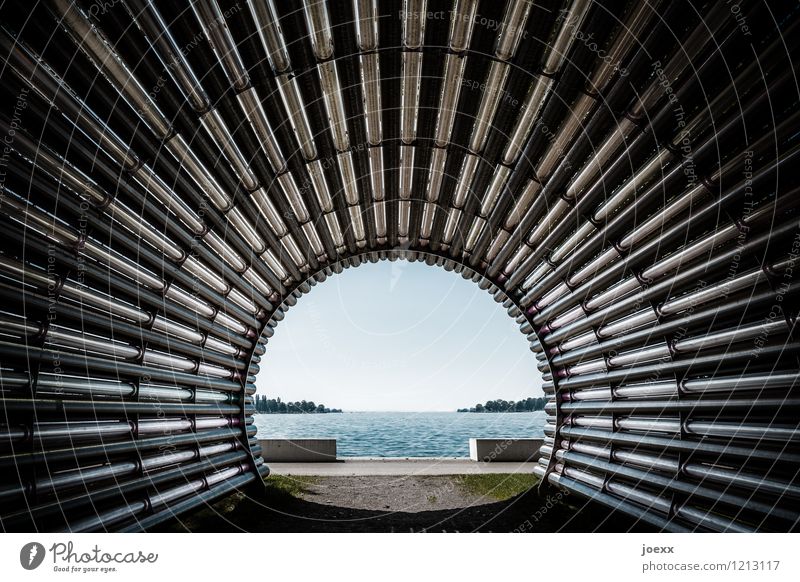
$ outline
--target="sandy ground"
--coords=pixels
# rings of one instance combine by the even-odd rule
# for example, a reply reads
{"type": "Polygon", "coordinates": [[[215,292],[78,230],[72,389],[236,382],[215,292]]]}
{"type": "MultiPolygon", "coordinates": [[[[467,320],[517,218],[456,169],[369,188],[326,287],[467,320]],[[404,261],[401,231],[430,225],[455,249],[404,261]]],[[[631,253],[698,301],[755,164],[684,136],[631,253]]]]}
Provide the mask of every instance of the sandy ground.
{"type": "Polygon", "coordinates": [[[345,509],[403,512],[413,512],[456,509],[489,503],[495,501],[463,491],[450,476],[414,476],[392,477],[357,476],[355,477],[327,477],[309,485],[306,491],[301,494],[302,500],[345,509]],[[379,485],[380,494],[376,496],[376,485],[379,485]]]}
{"type": "Polygon", "coordinates": [[[232,532],[240,531],[269,532],[541,532],[568,531],[583,532],[602,531],[650,531],[624,516],[611,514],[605,508],[590,504],[574,495],[558,497],[554,490],[543,496],[535,489],[502,501],[473,494],[463,488],[455,476],[363,476],[359,477],[320,477],[311,479],[296,496],[268,494],[259,491],[237,494],[162,527],[158,531],[232,532]]]}

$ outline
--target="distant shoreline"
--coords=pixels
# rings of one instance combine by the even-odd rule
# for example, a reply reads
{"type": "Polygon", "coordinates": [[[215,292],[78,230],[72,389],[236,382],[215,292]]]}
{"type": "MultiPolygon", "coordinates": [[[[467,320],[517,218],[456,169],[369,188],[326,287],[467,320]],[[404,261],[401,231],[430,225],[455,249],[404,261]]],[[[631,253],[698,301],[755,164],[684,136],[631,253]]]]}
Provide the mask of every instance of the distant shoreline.
{"type": "Polygon", "coordinates": [[[492,411],[486,411],[488,410],[479,411],[472,409],[459,409],[451,412],[460,413],[464,413],[471,414],[469,413],[482,414],[490,414],[523,413],[527,413],[538,412],[542,410],[514,410],[492,411]]]}
{"type": "Polygon", "coordinates": [[[478,403],[475,407],[467,408],[460,408],[455,412],[464,413],[488,413],[523,412],[531,412],[544,410],[547,403],[547,398],[543,397],[529,397],[518,401],[508,401],[501,399],[492,400],[488,401],[484,404],[478,403]]]}
{"type": "MultiPolygon", "coordinates": [[[[254,412],[254,414],[275,415],[329,414],[446,414],[459,414],[471,412],[477,412],[473,410],[425,410],[421,411],[407,410],[338,410],[330,410],[324,413],[316,412],[254,412]]],[[[484,410],[478,414],[504,414],[509,412],[522,413],[541,412],[541,410],[531,411],[526,410],[518,411],[488,411],[484,410]]]]}
{"type": "Polygon", "coordinates": [[[254,412],[262,414],[316,414],[341,413],[342,409],[329,408],[322,404],[317,404],[312,401],[303,400],[294,402],[288,401],[283,401],[281,397],[269,398],[265,395],[256,395],[254,399],[254,412]]]}
{"type": "Polygon", "coordinates": [[[336,410],[314,411],[285,411],[281,412],[275,411],[257,411],[253,414],[276,415],[300,415],[309,414],[313,415],[322,414],[340,414],[346,412],[337,408],[336,410]]]}

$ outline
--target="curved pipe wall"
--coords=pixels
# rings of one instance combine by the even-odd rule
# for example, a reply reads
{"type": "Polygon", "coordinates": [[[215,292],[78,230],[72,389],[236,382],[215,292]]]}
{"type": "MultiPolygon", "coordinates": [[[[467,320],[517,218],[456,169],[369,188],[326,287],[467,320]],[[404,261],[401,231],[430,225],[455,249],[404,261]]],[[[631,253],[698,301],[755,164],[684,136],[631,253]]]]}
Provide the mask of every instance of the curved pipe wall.
{"type": "Polygon", "coordinates": [[[0,374],[3,414],[0,420],[0,517],[4,530],[142,530],[267,475],[252,423],[254,379],[268,339],[284,308],[335,270],[367,260],[403,257],[453,269],[495,294],[529,337],[545,375],[549,419],[538,473],[545,484],[565,488],[670,531],[788,531],[797,524],[798,417],[797,258],[800,248],[797,181],[798,91],[794,73],[798,39],[796,9],[758,3],[631,3],[447,0],[251,1],[197,0],[184,4],[146,0],[100,3],[49,0],[31,6],[6,2],[0,10],[2,169],[0,284],[0,374]]]}

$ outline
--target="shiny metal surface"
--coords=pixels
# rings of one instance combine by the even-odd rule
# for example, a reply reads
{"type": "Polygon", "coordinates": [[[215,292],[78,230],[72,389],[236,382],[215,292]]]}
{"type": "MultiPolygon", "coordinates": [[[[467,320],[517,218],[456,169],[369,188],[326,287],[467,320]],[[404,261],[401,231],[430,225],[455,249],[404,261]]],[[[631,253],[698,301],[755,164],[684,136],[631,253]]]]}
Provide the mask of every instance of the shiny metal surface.
{"type": "Polygon", "coordinates": [[[758,32],[758,40],[746,39],[726,4],[568,1],[551,11],[525,0],[451,2],[444,18],[429,18],[434,2],[353,0],[344,11],[323,0],[306,0],[293,11],[277,1],[196,0],[188,10],[160,0],[98,4],[50,0],[2,5],[0,131],[3,141],[0,210],[0,393],[0,522],[4,530],[144,530],[254,482],[268,473],[255,440],[252,394],[261,356],[286,309],[329,276],[365,262],[401,259],[442,266],[487,289],[519,324],[543,370],[548,419],[537,473],[545,486],[564,488],[669,531],[789,531],[797,528],[800,387],[798,331],[800,224],[797,183],[799,99],[792,75],[798,53],[797,16],[786,7],[743,1],[741,13],[758,32]]]}

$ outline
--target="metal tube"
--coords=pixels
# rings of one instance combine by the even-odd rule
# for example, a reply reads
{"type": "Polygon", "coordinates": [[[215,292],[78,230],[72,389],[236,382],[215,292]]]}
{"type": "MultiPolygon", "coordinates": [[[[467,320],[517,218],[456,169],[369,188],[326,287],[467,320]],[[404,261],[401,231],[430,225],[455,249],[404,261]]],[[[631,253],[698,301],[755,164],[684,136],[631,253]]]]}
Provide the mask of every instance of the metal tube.
{"type": "Polygon", "coordinates": [[[474,31],[478,2],[454,0],[449,22],[430,24],[425,0],[405,0],[400,18],[389,19],[376,0],[354,0],[349,22],[319,0],[307,0],[296,14],[270,0],[248,2],[248,11],[227,21],[217,0],[197,0],[191,7],[212,46],[189,53],[176,44],[198,30],[195,20],[171,22],[147,1],[133,0],[107,17],[53,0],[54,19],[29,19],[12,35],[0,32],[7,55],[0,91],[12,104],[0,118],[0,131],[15,134],[2,164],[7,170],[0,213],[3,388],[3,440],[15,447],[0,454],[0,517],[17,529],[146,529],[267,474],[254,437],[254,380],[278,321],[317,283],[349,267],[384,259],[420,261],[453,271],[491,293],[518,325],[536,355],[546,396],[545,441],[534,472],[543,479],[666,530],[789,529],[796,519],[797,399],[796,284],[792,279],[797,216],[794,166],[800,158],[790,59],[797,46],[797,15],[780,8],[756,47],[720,40],[737,33],[727,5],[709,5],[684,28],[680,6],[631,2],[614,30],[606,30],[608,16],[579,0],[543,20],[527,0],[504,0],[497,31],[474,31]],[[486,83],[480,99],[461,99],[467,76],[486,83]],[[575,41],[591,29],[605,54],[575,41]],[[33,53],[43,37],[55,43],[44,55],[33,53]],[[273,89],[283,105],[271,112],[273,89]],[[202,124],[200,139],[187,139],[202,124]]]}

